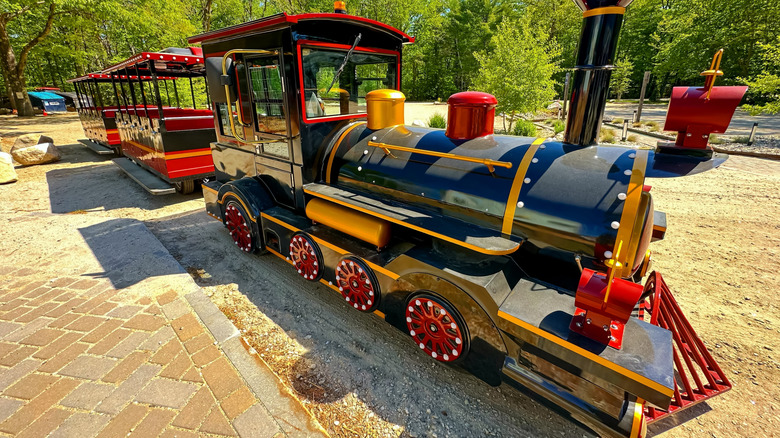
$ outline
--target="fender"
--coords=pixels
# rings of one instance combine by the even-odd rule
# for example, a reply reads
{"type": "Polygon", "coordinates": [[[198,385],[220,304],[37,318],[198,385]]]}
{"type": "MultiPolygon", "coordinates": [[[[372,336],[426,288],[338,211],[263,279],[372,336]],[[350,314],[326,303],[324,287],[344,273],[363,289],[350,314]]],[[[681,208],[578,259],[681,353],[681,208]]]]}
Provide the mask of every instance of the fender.
{"type": "Polygon", "coordinates": [[[261,212],[275,205],[269,192],[263,183],[252,177],[247,177],[225,183],[219,189],[217,197],[221,214],[224,219],[225,215],[225,204],[232,198],[238,200],[250,216],[250,225],[255,236],[256,236],[261,249],[265,247],[262,236],[262,230],[258,220],[261,212]]]}
{"type": "Polygon", "coordinates": [[[506,356],[506,347],[498,327],[481,306],[464,290],[446,279],[428,272],[416,272],[406,274],[397,279],[392,288],[385,296],[386,321],[406,333],[407,328],[403,317],[405,304],[408,297],[417,292],[429,292],[439,296],[445,300],[456,309],[465,322],[471,341],[470,351],[461,364],[465,368],[487,383],[497,387],[501,381],[500,371],[506,356]]]}

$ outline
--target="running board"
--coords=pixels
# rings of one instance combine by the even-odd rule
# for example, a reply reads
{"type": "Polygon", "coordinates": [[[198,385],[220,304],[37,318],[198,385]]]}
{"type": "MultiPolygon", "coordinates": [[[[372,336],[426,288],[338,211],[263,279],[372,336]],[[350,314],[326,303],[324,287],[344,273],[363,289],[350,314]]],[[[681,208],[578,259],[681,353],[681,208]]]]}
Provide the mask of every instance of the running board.
{"type": "Polygon", "coordinates": [[[640,303],[639,314],[640,319],[649,317],[651,324],[667,329],[673,334],[673,355],[675,374],[675,385],[673,398],[667,410],[649,406],[645,406],[645,414],[649,423],[681,410],[688,408],[698,403],[729,390],[732,386],[730,382],[695,331],[683,313],[659,272],[652,272],[645,285],[644,294],[647,298],[640,303]]]}
{"type": "Polygon", "coordinates": [[[163,195],[174,194],[176,191],[174,187],[141,167],[128,158],[114,158],[112,161],[132,179],[140,185],[152,195],[163,195]]]}
{"type": "Polygon", "coordinates": [[[115,151],[107,147],[93,141],[86,139],[81,139],[77,141],[99,155],[114,155],[115,151]]]}

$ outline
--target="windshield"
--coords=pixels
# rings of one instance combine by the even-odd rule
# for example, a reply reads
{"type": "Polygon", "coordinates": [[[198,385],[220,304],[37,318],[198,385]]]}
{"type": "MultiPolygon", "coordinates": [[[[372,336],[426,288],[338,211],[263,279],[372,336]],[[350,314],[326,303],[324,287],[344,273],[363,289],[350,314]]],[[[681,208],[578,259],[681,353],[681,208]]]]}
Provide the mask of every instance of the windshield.
{"type": "Polygon", "coordinates": [[[302,57],[304,92],[304,104],[307,118],[312,118],[337,115],[361,114],[366,112],[365,95],[372,90],[386,88],[397,89],[397,59],[395,55],[388,55],[360,52],[358,47],[352,54],[331,90],[327,92],[345,58],[347,50],[304,48],[301,53],[302,57]]]}

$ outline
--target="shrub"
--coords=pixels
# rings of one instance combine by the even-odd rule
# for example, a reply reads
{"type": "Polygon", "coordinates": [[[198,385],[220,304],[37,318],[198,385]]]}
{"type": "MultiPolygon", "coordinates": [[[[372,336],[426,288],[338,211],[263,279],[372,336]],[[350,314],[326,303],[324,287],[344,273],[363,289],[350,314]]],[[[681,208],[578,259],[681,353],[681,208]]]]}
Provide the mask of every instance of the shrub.
{"type": "Polygon", "coordinates": [[[615,135],[615,131],[611,129],[605,129],[601,131],[600,138],[600,142],[605,143],[615,143],[616,140],[615,135]]]}
{"type": "Polygon", "coordinates": [[[438,128],[442,129],[446,128],[446,119],[443,114],[438,113],[434,113],[428,120],[428,126],[432,128],[438,128]]]}
{"type": "Polygon", "coordinates": [[[549,118],[544,121],[544,123],[547,125],[555,125],[553,124],[557,121],[555,119],[549,118]]]}
{"type": "Polygon", "coordinates": [[[637,142],[638,138],[639,137],[635,134],[632,134],[627,136],[627,140],[630,142],[637,142]]]}
{"type": "Polygon", "coordinates": [[[733,142],[738,143],[747,144],[749,140],[749,136],[738,136],[733,138],[733,142]]]}
{"type": "Polygon", "coordinates": [[[553,128],[554,132],[556,135],[561,132],[565,130],[565,126],[564,122],[560,120],[556,120],[553,124],[553,128]]]}
{"type": "Polygon", "coordinates": [[[638,128],[642,126],[642,123],[640,122],[636,122],[632,123],[632,126],[636,128],[638,128]]]}
{"type": "Polygon", "coordinates": [[[655,125],[650,125],[649,131],[652,132],[657,132],[661,130],[657,124],[655,125]]]}
{"type": "Polygon", "coordinates": [[[659,125],[658,122],[654,121],[650,120],[652,121],[648,121],[644,122],[645,125],[651,127],[651,128],[655,127],[656,129],[659,125]]]}
{"type": "Polygon", "coordinates": [[[624,123],[624,119],[622,118],[613,118],[612,121],[613,124],[622,124],[624,123]]]}
{"type": "Polygon", "coordinates": [[[536,127],[532,122],[522,119],[518,119],[514,126],[512,130],[512,134],[516,136],[533,137],[537,135],[536,127]]]}
{"type": "Polygon", "coordinates": [[[721,144],[725,143],[725,141],[715,134],[711,134],[709,138],[709,143],[712,144],[721,144]]]}

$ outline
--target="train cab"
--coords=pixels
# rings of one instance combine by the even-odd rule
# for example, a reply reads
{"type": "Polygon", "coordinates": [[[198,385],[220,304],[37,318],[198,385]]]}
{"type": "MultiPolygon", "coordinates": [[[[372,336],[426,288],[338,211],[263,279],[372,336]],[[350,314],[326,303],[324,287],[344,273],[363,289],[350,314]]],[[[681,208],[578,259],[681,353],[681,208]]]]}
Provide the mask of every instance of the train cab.
{"type": "Polygon", "coordinates": [[[333,12],[328,14],[277,15],[193,37],[188,42],[202,44],[217,129],[217,140],[212,146],[217,181],[222,183],[244,176],[256,176],[264,181],[280,204],[295,209],[304,209],[303,185],[314,181],[321,175],[317,163],[324,152],[322,145],[344,126],[367,117],[366,93],[376,89],[400,89],[401,45],[414,40],[404,33],[380,22],[333,12]]]}

